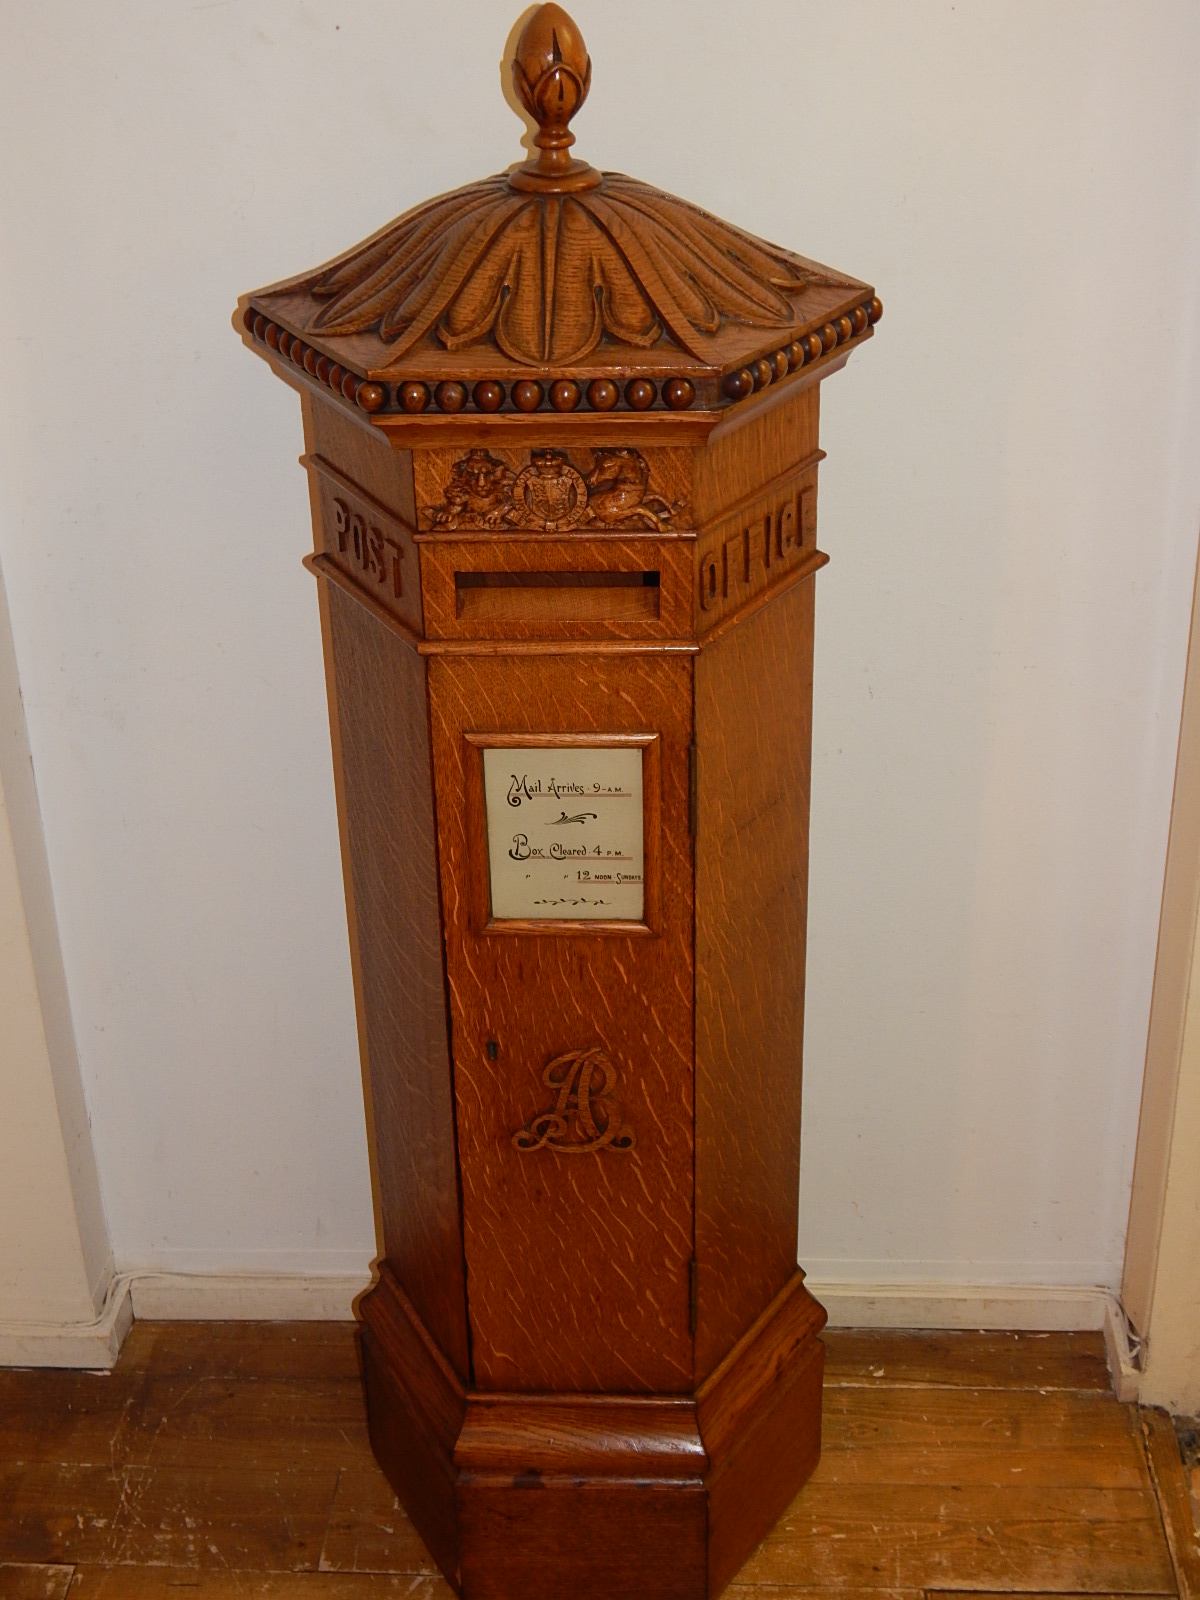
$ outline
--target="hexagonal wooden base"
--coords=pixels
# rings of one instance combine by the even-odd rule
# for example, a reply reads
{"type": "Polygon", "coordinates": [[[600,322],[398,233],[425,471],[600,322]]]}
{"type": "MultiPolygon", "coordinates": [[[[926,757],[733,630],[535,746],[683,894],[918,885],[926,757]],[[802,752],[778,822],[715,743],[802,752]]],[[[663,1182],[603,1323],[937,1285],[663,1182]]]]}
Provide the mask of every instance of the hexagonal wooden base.
{"type": "Polygon", "coordinates": [[[811,1473],[819,1457],[824,1311],[805,1289],[799,1271],[695,1394],[643,1396],[501,1393],[466,1390],[426,1331],[386,1263],[378,1284],[362,1301],[364,1367],[371,1440],[378,1459],[448,1581],[468,1600],[623,1600],[710,1600],[721,1591],[811,1473]]]}

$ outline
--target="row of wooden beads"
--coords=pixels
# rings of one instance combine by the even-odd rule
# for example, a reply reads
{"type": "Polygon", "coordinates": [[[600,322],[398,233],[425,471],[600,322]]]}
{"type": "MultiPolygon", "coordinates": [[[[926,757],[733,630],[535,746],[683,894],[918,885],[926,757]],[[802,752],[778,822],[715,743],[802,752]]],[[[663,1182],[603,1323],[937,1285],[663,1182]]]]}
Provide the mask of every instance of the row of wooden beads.
{"type": "MultiPolygon", "coordinates": [[[[586,401],[588,409],[605,412],[616,408],[623,392],[614,380],[598,377],[585,386],[573,379],[561,378],[544,385],[535,379],[521,379],[511,384],[506,392],[515,410],[526,413],[537,411],[548,401],[551,408],[560,414],[575,411],[586,401]]],[[[506,386],[497,380],[487,379],[477,382],[471,389],[457,380],[446,380],[433,387],[419,380],[406,381],[397,387],[397,402],[403,411],[415,414],[423,412],[432,405],[445,414],[454,414],[466,409],[469,400],[480,413],[498,412],[505,403],[506,386]]],[[[633,378],[623,388],[627,407],[638,412],[649,409],[659,397],[659,387],[647,378],[633,378]]],[[[672,377],[661,384],[661,399],[673,411],[689,408],[695,397],[694,385],[684,377],[672,377]]]]}
{"type": "Polygon", "coordinates": [[[386,392],[382,386],[364,380],[354,373],[344,368],[252,309],[247,308],[242,322],[254,337],[285,357],[290,357],[294,363],[320,382],[370,413],[379,410],[386,400],[386,392]]]}
{"type": "MultiPolygon", "coordinates": [[[[882,302],[876,296],[848,314],[725,377],[722,390],[729,400],[741,400],[861,334],[882,316],[882,302]]],[[[243,317],[248,332],[369,413],[381,410],[388,398],[387,389],[343,368],[249,307],[243,317]]],[[[599,377],[584,387],[573,379],[560,378],[546,386],[534,379],[517,380],[507,392],[514,408],[526,414],[539,410],[548,398],[550,407],[561,413],[574,411],[586,400],[589,409],[604,412],[617,407],[622,391],[614,380],[599,377]]],[[[463,411],[471,400],[478,411],[493,414],[505,404],[506,387],[497,380],[481,380],[470,390],[459,380],[446,380],[433,387],[417,379],[396,386],[396,403],[405,413],[420,414],[433,405],[445,415],[463,411]]],[[[694,386],[687,378],[671,377],[661,384],[661,400],[669,410],[690,408],[695,398],[694,386]]],[[[649,410],[659,397],[659,387],[648,378],[634,378],[625,385],[624,398],[630,410],[649,410]]]]}
{"type": "MultiPolygon", "coordinates": [[[[368,412],[376,412],[384,406],[389,395],[383,385],[363,379],[334,362],[250,307],[242,320],[253,336],[368,412]]],[[[616,408],[623,392],[614,380],[599,377],[584,387],[573,379],[553,380],[547,387],[533,379],[517,380],[507,393],[515,410],[528,413],[540,409],[546,400],[560,414],[576,410],[585,401],[592,410],[605,412],[616,408]]],[[[417,379],[398,384],[394,395],[399,409],[411,414],[423,413],[433,404],[440,412],[453,415],[465,409],[470,399],[478,412],[494,413],[504,406],[506,387],[495,379],[478,381],[470,391],[462,381],[446,380],[432,387],[417,379]]],[[[661,383],[662,404],[675,411],[691,407],[695,397],[694,386],[687,378],[673,377],[661,383]]],[[[625,403],[636,412],[649,409],[660,396],[659,386],[647,378],[634,378],[624,386],[625,403]]]]}
{"type": "Polygon", "coordinates": [[[849,313],[826,325],[819,331],[792,341],[786,346],[744,368],[727,374],[723,383],[723,393],[731,400],[740,400],[795,371],[806,363],[812,363],[831,351],[839,344],[843,344],[863,333],[869,325],[878,321],[882,314],[882,304],[877,296],[849,313]]]}

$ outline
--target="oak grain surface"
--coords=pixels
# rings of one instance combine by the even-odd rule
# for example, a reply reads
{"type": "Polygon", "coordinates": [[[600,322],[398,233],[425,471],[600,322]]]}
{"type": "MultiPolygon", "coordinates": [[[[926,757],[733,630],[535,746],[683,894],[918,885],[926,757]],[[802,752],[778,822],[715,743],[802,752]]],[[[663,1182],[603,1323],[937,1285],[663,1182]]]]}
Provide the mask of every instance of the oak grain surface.
{"type": "Polygon", "coordinates": [[[330,403],[311,396],[312,431],[309,446],[314,453],[331,462],[357,483],[373,498],[389,508],[394,515],[415,528],[417,522],[412,453],[392,448],[372,427],[366,417],[356,418],[330,403]]]}
{"type": "Polygon", "coordinates": [[[794,467],[818,448],[819,414],[819,386],[813,386],[774,402],[756,417],[752,425],[721,432],[704,448],[693,453],[692,508],[696,520],[706,522],[762,491],[763,487],[794,467]]]}
{"type": "Polygon", "coordinates": [[[798,1195],[806,923],[814,585],[809,580],[787,591],[698,656],[695,669],[698,823],[695,857],[696,929],[696,1230],[697,1302],[695,1368],[698,1381],[710,1372],[795,1272],[798,1195]]]}
{"type": "Polygon", "coordinates": [[[439,917],[433,794],[423,660],[340,590],[328,584],[325,591],[334,736],[356,931],[353,947],[358,977],[387,1258],[445,1354],[464,1378],[468,1372],[465,1284],[455,1154],[454,1109],[439,917]]]}
{"type": "Polygon", "coordinates": [[[692,1248],[692,909],[688,801],[688,751],[691,735],[690,658],[599,655],[536,658],[433,657],[429,666],[430,710],[439,812],[442,897],[454,1046],[458,1136],[475,1382],[481,1389],[614,1392],[685,1391],[692,1381],[692,1344],[688,1323],[688,1271],[692,1248]],[[473,931],[469,884],[487,866],[483,819],[470,808],[472,748],[465,735],[544,733],[548,727],[576,734],[658,734],[662,830],[654,842],[659,857],[659,924],[651,938],[589,931],[558,935],[473,931]],[[634,1147],[564,1153],[549,1147],[522,1153],[512,1138],[552,1103],[542,1072],[553,1059],[597,1046],[615,1067],[614,1112],[634,1131],[634,1147]]]}

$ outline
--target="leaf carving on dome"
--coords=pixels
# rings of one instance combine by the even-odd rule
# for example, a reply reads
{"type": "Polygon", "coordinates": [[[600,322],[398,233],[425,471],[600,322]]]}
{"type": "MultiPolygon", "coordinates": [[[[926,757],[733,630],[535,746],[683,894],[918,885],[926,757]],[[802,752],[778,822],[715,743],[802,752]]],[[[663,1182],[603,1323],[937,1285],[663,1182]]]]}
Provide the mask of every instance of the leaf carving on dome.
{"type": "Polygon", "coordinates": [[[519,193],[502,174],[429,201],[302,284],[324,305],[308,324],[311,332],[340,336],[374,330],[393,348],[393,365],[428,337],[452,352],[491,339],[512,361],[529,365],[582,362],[605,339],[627,346],[650,347],[666,336],[698,359],[708,359],[708,342],[727,321],[763,328],[788,327],[796,318],[790,297],[811,286],[840,283],[787,253],[709,215],[697,207],[619,174],[607,174],[596,188],[560,194],[519,193]]]}

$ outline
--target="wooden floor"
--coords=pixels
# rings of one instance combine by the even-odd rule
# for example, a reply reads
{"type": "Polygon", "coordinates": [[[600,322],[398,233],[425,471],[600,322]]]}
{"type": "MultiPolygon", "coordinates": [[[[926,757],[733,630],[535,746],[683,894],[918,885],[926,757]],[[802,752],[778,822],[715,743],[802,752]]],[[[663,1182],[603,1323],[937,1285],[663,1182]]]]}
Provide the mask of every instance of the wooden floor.
{"type": "MultiPolygon", "coordinates": [[[[126,1600],[187,1594],[205,1600],[258,1596],[369,1600],[385,1595],[447,1600],[450,1596],[373,1461],[367,1441],[353,1334],[348,1324],[138,1324],[111,1375],[0,1371],[0,1597],[126,1600]]],[[[828,1332],[823,1457],[819,1470],[727,1592],[733,1600],[863,1596],[875,1600],[916,1600],[928,1594],[1200,1595],[1200,1552],[1194,1539],[1188,1483],[1171,1423],[1164,1415],[1120,1406],[1111,1397],[1099,1335],[896,1334],[828,1332]]]]}

